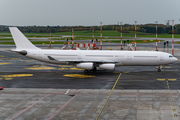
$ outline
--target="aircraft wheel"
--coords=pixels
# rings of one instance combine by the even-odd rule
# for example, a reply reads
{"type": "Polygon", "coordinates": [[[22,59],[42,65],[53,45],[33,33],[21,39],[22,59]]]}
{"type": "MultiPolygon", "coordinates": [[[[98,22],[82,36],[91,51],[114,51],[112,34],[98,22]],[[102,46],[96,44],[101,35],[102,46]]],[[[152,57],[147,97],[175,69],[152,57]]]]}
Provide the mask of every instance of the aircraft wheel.
{"type": "Polygon", "coordinates": [[[94,67],[93,71],[96,71],[97,69],[98,68],[94,67]]]}
{"type": "Polygon", "coordinates": [[[88,73],[89,71],[88,70],[84,70],[84,73],[88,73]]]}
{"type": "Polygon", "coordinates": [[[161,72],[161,69],[158,69],[158,72],[161,72]]]}
{"type": "Polygon", "coordinates": [[[93,73],[95,73],[97,69],[95,66],[92,70],[89,70],[93,73]]]}

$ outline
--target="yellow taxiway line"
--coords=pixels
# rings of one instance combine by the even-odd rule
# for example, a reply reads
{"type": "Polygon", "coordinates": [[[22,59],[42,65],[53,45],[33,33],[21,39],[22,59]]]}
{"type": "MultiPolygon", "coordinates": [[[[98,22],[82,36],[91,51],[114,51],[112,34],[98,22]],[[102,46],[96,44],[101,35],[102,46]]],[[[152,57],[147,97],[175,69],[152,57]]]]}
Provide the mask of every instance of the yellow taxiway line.
{"type": "Polygon", "coordinates": [[[109,98],[115,87],[122,73],[120,73],[112,89],[105,102],[98,115],[95,120],[98,120],[99,117],[107,102],[109,98]]]}

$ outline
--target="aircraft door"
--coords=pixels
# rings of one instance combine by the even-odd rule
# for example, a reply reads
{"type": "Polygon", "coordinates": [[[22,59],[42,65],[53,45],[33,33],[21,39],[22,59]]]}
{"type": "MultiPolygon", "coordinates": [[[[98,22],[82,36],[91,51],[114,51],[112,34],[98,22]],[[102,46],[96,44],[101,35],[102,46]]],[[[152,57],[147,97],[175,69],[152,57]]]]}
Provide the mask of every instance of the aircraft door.
{"type": "Polygon", "coordinates": [[[41,58],[42,56],[42,51],[38,51],[38,57],[41,58]]]}
{"type": "Polygon", "coordinates": [[[131,53],[127,53],[127,60],[131,60],[131,53]]]}
{"type": "Polygon", "coordinates": [[[164,60],[164,54],[162,52],[160,55],[160,59],[161,61],[164,60]]]}
{"type": "Polygon", "coordinates": [[[78,59],[81,59],[81,55],[82,54],[78,53],[78,59]]]}

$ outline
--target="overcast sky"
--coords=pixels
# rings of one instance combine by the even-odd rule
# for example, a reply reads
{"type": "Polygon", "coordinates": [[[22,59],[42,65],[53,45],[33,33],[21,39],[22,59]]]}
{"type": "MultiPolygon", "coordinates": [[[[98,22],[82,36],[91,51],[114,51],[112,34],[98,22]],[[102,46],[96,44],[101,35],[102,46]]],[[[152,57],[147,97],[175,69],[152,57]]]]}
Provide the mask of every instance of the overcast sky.
{"type": "Polygon", "coordinates": [[[80,25],[87,26],[100,25],[100,22],[103,22],[104,25],[115,24],[119,22],[134,24],[134,21],[137,21],[137,24],[155,23],[156,20],[159,23],[165,24],[165,20],[170,20],[174,19],[176,24],[180,24],[180,0],[0,0],[0,25],[24,26],[36,25],[39,26],[48,26],[46,25],[54,26],[58,25],[63,26],[72,26],[80,25]]]}

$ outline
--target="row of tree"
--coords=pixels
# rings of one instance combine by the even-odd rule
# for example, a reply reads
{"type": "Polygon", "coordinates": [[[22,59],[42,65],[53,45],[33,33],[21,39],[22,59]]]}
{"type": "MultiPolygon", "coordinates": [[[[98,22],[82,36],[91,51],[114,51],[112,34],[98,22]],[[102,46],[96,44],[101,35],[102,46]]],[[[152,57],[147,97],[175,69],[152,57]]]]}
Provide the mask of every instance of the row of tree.
{"type": "MultiPolygon", "coordinates": [[[[72,26],[21,26],[17,27],[23,32],[28,33],[49,33],[51,31],[53,33],[61,32],[65,32],[72,31],[72,26]]],[[[155,34],[156,32],[156,24],[146,24],[142,25],[137,25],[136,29],[138,30],[136,31],[147,33],[151,33],[155,34]]],[[[158,24],[158,33],[162,33],[171,34],[172,32],[172,26],[167,26],[162,24],[158,24]]],[[[104,30],[116,30],[120,32],[121,31],[120,28],[121,28],[120,25],[103,25],[102,28],[104,30]]],[[[130,24],[124,24],[123,27],[123,33],[129,33],[129,31],[135,31],[135,26],[130,24]]],[[[92,30],[93,27],[91,26],[75,26],[73,27],[74,31],[79,31],[92,30]]],[[[0,32],[9,32],[8,26],[6,26],[0,25],[0,32]]],[[[178,24],[174,26],[175,34],[180,34],[180,24],[178,24]]],[[[94,26],[94,30],[100,30],[100,26],[94,26]]]]}

